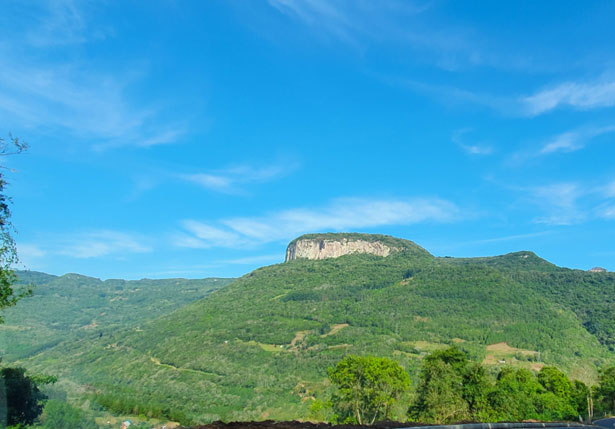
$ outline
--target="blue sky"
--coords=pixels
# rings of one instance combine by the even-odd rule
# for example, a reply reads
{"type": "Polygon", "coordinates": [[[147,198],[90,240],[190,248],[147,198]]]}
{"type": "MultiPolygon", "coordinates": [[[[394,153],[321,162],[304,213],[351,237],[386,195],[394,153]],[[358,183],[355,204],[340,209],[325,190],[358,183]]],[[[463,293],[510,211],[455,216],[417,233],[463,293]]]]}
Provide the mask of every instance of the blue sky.
{"type": "Polygon", "coordinates": [[[355,231],[388,234],[413,240],[438,256],[485,256],[530,249],[556,264],[585,270],[597,265],[615,271],[615,2],[509,2],[286,0],[252,1],[4,1],[0,22],[0,119],[5,137],[10,132],[31,144],[28,153],[4,158],[22,267],[57,274],[73,272],[104,278],[239,276],[261,266],[282,261],[287,241],[303,233],[322,231],[355,231]]]}

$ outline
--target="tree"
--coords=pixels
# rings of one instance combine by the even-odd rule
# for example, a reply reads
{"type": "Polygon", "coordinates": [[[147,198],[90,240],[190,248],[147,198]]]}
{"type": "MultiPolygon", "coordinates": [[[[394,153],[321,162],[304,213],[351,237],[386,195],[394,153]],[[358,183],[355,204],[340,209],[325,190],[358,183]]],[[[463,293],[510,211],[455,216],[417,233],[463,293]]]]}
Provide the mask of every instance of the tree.
{"type": "Polygon", "coordinates": [[[528,419],[537,419],[540,417],[536,409],[537,397],[545,390],[532,373],[528,369],[521,368],[503,367],[498,375],[494,390],[490,396],[490,402],[496,414],[496,420],[515,421],[520,421],[528,419]]]}
{"type": "Polygon", "coordinates": [[[470,409],[469,403],[471,400],[473,406],[479,407],[482,401],[480,392],[484,379],[484,374],[471,367],[467,355],[456,347],[452,347],[434,352],[424,358],[420,374],[420,381],[417,391],[417,396],[409,411],[410,417],[416,420],[433,422],[439,424],[462,420],[469,417],[470,409]]]}
{"type": "Polygon", "coordinates": [[[591,421],[593,416],[592,403],[593,405],[592,393],[590,388],[582,382],[578,380],[575,380],[572,387],[571,396],[571,401],[573,406],[577,411],[579,415],[583,416],[587,415],[587,421],[591,421]]]}
{"type": "Polygon", "coordinates": [[[463,399],[467,402],[469,415],[473,421],[487,421],[491,416],[491,409],[488,398],[489,393],[493,390],[493,383],[492,378],[487,373],[485,367],[475,362],[466,368],[463,375],[463,399]]]}
{"type": "Polygon", "coordinates": [[[546,390],[553,393],[559,397],[570,400],[572,391],[572,383],[565,374],[554,366],[544,366],[538,374],[538,380],[546,390]]]}
{"type": "Polygon", "coordinates": [[[410,379],[407,372],[396,362],[387,358],[380,358],[370,356],[366,357],[350,355],[343,359],[333,368],[329,368],[329,378],[333,384],[337,386],[338,390],[332,401],[334,407],[346,420],[355,422],[359,424],[372,424],[378,419],[385,419],[389,417],[392,407],[399,399],[402,394],[407,391],[410,385],[410,379]]]}
{"type": "Polygon", "coordinates": [[[463,396],[463,377],[455,371],[451,365],[441,360],[425,361],[421,370],[420,383],[418,387],[416,400],[410,409],[410,416],[415,420],[431,422],[439,424],[462,420],[468,416],[468,405],[463,396]]]}
{"type": "MultiPolygon", "coordinates": [[[[6,420],[8,426],[16,425],[20,424],[31,425],[40,414],[43,408],[42,401],[47,397],[41,393],[36,384],[30,377],[26,376],[24,368],[4,368],[0,370],[0,404],[6,403],[6,410],[0,410],[4,412],[6,420]],[[2,395],[6,395],[3,399],[2,395]]],[[[4,416],[0,415],[0,422],[4,416]]]]}
{"type": "Polygon", "coordinates": [[[600,371],[599,378],[599,383],[596,391],[599,402],[605,412],[611,412],[615,411],[615,366],[611,366],[600,371]]]}
{"type": "Polygon", "coordinates": [[[544,419],[551,420],[564,420],[573,419],[578,415],[577,406],[572,396],[573,384],[563,372],[553,366],[545,366],[539,372],[537,378],[541,385],[546,389],[546,393],[541,395],[538,402],[538,410],[544,419]]]}
{"type": "MultiPolygon", "coordinates": [[[[2,169],[0,169],[0,309],[14,305],[19,299],[28,293],[15,294],[13,288],[16,277],[12,267],[18,261],[15,243],[12,237],[11,233],[13,229],[10,219],[11,213],[9,205],[11,201],[9,197],[5,194],[5,189],[7,184],[2,169]]],[[[20,153],[27,149],[27,144],[9,134],[8,141],[0,137],[0,156],[5,156],[20,153]]],[[[4,322],[0,314],[0,323],[4,322]]]]}
{"type": "Polygon", "coordinates": [[[49,400],[45,405],[42,418],[42,429],[55,429],[59,428],[68,429],[96,429],[97,425],[93,419],[85,415],[85,413],[79,409],[72,406],[68,403],[56,400],[49,400]]]}

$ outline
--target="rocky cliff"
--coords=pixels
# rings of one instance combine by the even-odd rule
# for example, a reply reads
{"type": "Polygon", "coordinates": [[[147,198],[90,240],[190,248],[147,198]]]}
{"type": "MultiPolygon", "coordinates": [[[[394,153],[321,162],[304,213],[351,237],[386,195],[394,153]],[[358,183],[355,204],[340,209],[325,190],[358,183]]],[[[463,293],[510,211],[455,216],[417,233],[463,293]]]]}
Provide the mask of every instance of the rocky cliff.
{"type": "Polygon", "coordinates": [[[385,257],[392,253],[412,248],[428,254],[426,251],[410,241],[397,239],[388,236],[356,233],[348,234],[330,234],[311,234],[302,236],[292,241],[288,246],[286,252],[286,261],[302,258],[311,259],[316,259],[334,258],[349,254],[357,253],[370,254],[385,257]]]}

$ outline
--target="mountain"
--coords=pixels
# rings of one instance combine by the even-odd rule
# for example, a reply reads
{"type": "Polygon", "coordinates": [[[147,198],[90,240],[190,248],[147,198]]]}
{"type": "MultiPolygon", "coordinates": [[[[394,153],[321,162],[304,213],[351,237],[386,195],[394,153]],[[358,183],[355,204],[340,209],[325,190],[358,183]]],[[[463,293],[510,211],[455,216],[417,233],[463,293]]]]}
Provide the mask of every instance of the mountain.
{"type": "Polygon", "coordinates": [[[494,367],[511,364],[536,370],[545,364],[555,364],[575,378],[591,382],[600,366],[614,361],[615,273],[577,271],[558,267],[527,251],[488,258],[438,258],[410,241],[363,234],[304,235],[289,245],[305,242],[307,248],[340,249],[341,256],[319,252],[296,254],[284,263],[260,268],[200,299],[158,318],[139,323],[139,329],[131,328],[82,338],[51,348],[20,362],[33,370],[56,374],[79,386],[93,401],[117,412],[162,416],[185,423],[225,420],[308,418],[311,401],[329,391],[326,369],[350,353],[393,357],[415,377],[423,355],[455,343],[475,360],[494,367]],[[371,250],[389,248],[387,256],[371,250]]]}
{"type": "Polygon", "coordinates": [[[75,274],[58,276],[32,271],[17,271],[18,286],[32,286],[33,296],[21,300],[18,305],[2,311],[6,322],[0,325],[0,356],[9,361],[28,358],[51,347],[73,342],[79,339],[106,335],[119,329],[137,329],[141,323],[172,311],[186,304],[203,298],[213,291],[228,284],[232,279],[211,279],[195,280],[177,279],[155,280],[145,279],[136,281],[114,280],[102,280],[75,274]]]}

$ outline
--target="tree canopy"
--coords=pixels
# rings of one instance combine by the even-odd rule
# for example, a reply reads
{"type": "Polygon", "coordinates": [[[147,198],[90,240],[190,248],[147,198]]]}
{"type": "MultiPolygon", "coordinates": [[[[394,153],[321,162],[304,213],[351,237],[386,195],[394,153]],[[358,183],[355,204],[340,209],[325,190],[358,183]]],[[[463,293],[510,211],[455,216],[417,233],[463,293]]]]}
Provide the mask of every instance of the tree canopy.
{"type": "Polygon", "coordinates": [[[351,421],[361,424],[372,424],[378,419],[387,419],[392,407],[399,399],[400,395],[410,387],[410,379],[406,371],[396,362],[387,358],[367,357],[350,355],[345,358],[334,367],[329,369],[329,380],[338,387],[338,391],[333,400],[334,407],[346,421],[351,421]]]}
{"type": "MultiPolygon", "coordinates": [[[[13,287],[16,277],[12,267],[18,260],[15,243],[12,236],[11,212],[9,205],[11,200],[6,194],[6,181],[4,172],[0,167],[0,309],[14,305],[22,295],[14,293],[13,287]]],[[[27,144],[19,139],[9,134],[8,141],[0,137],[0,156],[10,155],[19,153],[27,149],[27,144]]],[[[0,323],[4,322],[0,314],[0,323]]]]}

